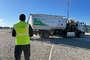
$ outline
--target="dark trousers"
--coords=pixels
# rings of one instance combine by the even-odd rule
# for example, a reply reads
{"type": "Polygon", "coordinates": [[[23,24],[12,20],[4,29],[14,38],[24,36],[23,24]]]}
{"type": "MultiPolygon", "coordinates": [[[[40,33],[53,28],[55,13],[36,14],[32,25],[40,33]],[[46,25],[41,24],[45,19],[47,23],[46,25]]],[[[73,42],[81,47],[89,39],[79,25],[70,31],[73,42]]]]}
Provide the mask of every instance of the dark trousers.
{"type": "Polygon", "coordinates": [[[15,45],[15,49],[14,54],[15,60],[20,60],[21,58],[21,54],[23,50],[24,54],[25,60],[30,60],[30,44],[26,45],[15,45]]]}

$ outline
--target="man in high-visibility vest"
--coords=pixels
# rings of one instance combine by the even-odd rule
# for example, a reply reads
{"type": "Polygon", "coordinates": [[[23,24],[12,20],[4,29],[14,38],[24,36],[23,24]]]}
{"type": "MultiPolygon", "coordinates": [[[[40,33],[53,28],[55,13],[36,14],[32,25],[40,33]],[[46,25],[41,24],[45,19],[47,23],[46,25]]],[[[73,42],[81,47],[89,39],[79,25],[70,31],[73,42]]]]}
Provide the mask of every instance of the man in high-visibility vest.
{"type": "Polygon", "coordinates": [[[18,23],[14,24],[12,32],[12,36],[15,37],[15,49],[14,54],[15,60],[20,60],[21,58],[21,54],[23,50],[24,52],[24,54],[25,60],[30,60],[30,37],[34,36],[33,35],[33,31],[31,26],[29,26],[31,25],[25,22],[26,18],[27,17],[23,14],[22,13],[19,17],[19,21],[20,20],[18,23]]]}

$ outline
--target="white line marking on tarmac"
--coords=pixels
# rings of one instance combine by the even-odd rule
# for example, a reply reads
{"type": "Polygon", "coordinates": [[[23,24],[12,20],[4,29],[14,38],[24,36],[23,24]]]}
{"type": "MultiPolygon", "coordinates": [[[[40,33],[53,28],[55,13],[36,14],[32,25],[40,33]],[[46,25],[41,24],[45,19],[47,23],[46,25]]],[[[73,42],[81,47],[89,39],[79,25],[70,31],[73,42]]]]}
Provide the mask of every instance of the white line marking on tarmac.
{"type": "MultiPolygon", "coordinates": [[[[52,52],[54,45],[55,44],[52,44],[49,56],[49,60],[51,60],[52,52]]],[[[53,41],[53,43],[54,43],[54,42],[53,41]]]]}

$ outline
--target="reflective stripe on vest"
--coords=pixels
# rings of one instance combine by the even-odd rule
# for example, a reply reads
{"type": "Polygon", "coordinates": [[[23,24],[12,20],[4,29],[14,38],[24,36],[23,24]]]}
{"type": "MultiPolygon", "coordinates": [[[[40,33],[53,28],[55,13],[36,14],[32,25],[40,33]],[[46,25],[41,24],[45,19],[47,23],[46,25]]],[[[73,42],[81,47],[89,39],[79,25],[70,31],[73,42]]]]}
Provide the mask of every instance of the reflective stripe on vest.
{"type": "Polygon", "coordinates": [[[28,24],[25,22],[20,22],[16,24],[15,23],[14,28],[16,32],[16,36],[15,43],[17,45],[25,45],[30,44],[29,29],[29,24],[28,24]]]}

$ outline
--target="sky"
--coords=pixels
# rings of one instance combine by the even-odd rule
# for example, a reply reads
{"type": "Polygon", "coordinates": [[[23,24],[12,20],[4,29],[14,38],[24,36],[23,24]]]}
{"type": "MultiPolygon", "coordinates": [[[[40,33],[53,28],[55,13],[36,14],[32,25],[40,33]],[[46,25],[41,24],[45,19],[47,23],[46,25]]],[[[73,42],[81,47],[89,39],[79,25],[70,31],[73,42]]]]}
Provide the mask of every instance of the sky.
{"type": "MultiPolygon", "coordinates": [[[[68,0],[0,0],[0,26],[7,26],[12,27],[13,25],[14,24],[18,22],[19,22],[19,15],[23,13],[24,14],[26,15],[26,21],[27,21],[30,14],[47,14],[56,15],[67,16],[67,2],[68,0]]],[[[72,18],[78,21],[84,22],[88,25],[90,25],[90,0],[69,0],[69,14],[69,18],[72,18]]]]}

